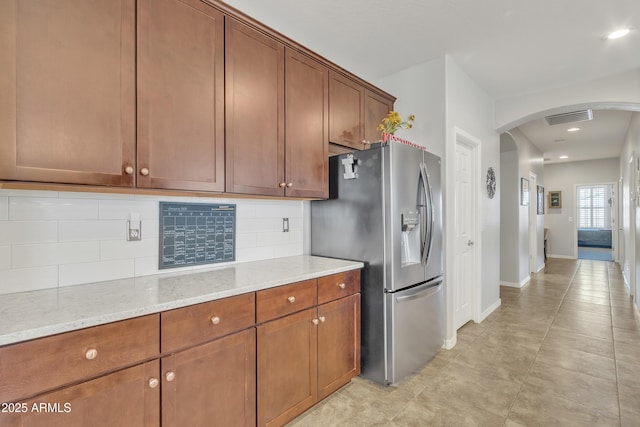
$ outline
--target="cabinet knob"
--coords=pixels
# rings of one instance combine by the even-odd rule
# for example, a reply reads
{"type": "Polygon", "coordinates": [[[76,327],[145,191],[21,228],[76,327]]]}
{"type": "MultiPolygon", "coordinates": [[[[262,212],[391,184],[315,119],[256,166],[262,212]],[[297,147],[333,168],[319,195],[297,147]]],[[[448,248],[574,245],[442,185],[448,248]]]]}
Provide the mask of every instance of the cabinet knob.
{"type": "Polygon", "coordinates": [[[148,380],[148,384],[150,388],[156,388],[159,384],[159,380],[156,378],[151,378],[148,380]]]}
{"type": "Polygon", "coordinates": [[[288,185],[284,182],[280,182],[282,183],[279,183],[279,187],[282,188],[286,187],[288,185]]]}
{"type": "Polygon", "coordinates": [[[362,144],[365,145],[370,145],[371,143],[370,141],[362,140],[362,144]]]}
{"type": "Polygon", "coordinates": [[[297,299],[293,296],[291,296],[287,298],[290,303],[294,303],[296,300],[297,299]]]}
{"type": "Polygon", "coordinates": [[[286,186],[287,188],[291,188],[293,185],[293,183],[291,182],[287,183],[286,186]]]}
{"type": "Polygon", "coordinates": [[[323,323],[327,320],[326,319],[324,316],[320,316],[319,318],[320,322],[324,322],[323,323]]]}
{"type": "Polygon", "coordinates": [[[96,358],[98,354],[98,353],[97,349],[93,348],[89,349],[88,349],[85,354],[85,358],[88,360],[92,360],[96,358]]]}
{"type": "Polygon", "coordinates": [[[212,325],[216,325],[220,323],[220,318],[218,316],[214,316],[210,318],[212,325]]]}
{"type": "Polygon", "coordinates": [[[165,375],[166,380],[169,382],[173,381],[175,378],[175,373],[171,371],[168,371],[165,375]]]}
{"type": "Polygon", "coordinates": [[[314,325],[318,325],[319,324],[319,320],[317,319],[312,319],[312,321],[314,325]]]}
{"type": "Polygon", "coordinates": [[[134,170],[132,166],[126,166],[124,170],[126,174],[131,175],[133,174],[134,170]]]}
{"type": "Polygon", "coordinates": [[[339,283],[337,286],[342,289],[345,289],[346,286],[345,283],[339,283]]]}
{"type": "Polygon", "coordinates": [[[143,168],[140,170],[140,174],[144,176],[148,176],[149,174],[149,169],[147,168],[143,168]]]}

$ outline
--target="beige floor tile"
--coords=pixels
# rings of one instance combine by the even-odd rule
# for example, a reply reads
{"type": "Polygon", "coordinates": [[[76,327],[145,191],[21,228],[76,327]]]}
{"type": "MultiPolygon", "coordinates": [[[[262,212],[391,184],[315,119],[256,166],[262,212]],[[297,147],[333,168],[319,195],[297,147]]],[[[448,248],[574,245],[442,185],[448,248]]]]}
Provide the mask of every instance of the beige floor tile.
{"type": "Polygon", "coordinates": [[[404,411],[391,421],[394,426],[410,427],[443,426],[451,427],[500,426],[504,425],[504,417],[499,416],[492,413],[481,408],[478,408],[462,400],[457,400],[444,404],[440,402],[428,401],[417,399],[410,403],[404,411]]]}
{"type": "Polygon", "coordinates": [[[618,415],[606,414],[577,402],[547,392],[539,388],[529,385],[525,385],[519,394],[510,412],[508,419],[515,426],[552,426],[573,427],[596,426],[602,427],[607,426],[619,426],[619,420],[618,415]]]}
{"type": "Polygon", "coordinates": [[[542,363],[561,367],[565,369],[582,373],[616,382],[616,366],[614,358],[605,357],[582,351],[552,344],[545,342],[537,355],[536,361],[542,363]]]}
{"type": "Polygon", "coordinates": [[[618,343],[637,344],[640,343],[640,331],[626,329],[622,329],[614,327],[613,331],[615,342],[618,343]]]}
{"type": "Polygon", "coordinates": [[[524,384],[538,389],[539,394],[549,393],[595,409],[610,416],[614,417],[619,416],[616,381],[601,379],[589,375],[542,363],[536,361],[524,384]]]}
{"type": "Polygon", "coordinates": [[[611,309],[609,306],[584,302],[568,300],[564,300],[560,307],[560,310],[566,309],[604,315],[611,315],[611,309]]]}
{"type": "Polygon", "coordinates": [[[557,322],[554,322],[550,329],[557,328],[563,329],[584,335],[591,336],[602,339],[613,340],[612,333],[612,327],[610,326],[589,322],[583,322],[569,321],[565,319],[562,319],[557,322]]]}
{"type": "Polygon", "coordinates": [[[576,333],[565,329],[557,328],[551,328],[548,334],[545,338],[545,344],[558,347],[582,351],[614,359],[614,346],[611,340],[600,339],[595,337],[576,333]]]}
{"type": "Polygon", "coordinates": [[[615,352],[616,360],[632,363],[634,362],[638,363],[640,360],[640,341],[632,342],[626,342],[614,341],[615,352]]]}
{"type": "Polygon", "coordinates": [[[635,331],[640,331],[640,317],[635,318],[619,317],[613,317],[613,326],[617,328],[630,330],[635,331]]]}
{"type": "Polygon", "coordinates": [[[607,306],[611,303],[608,297],[604,298],[585,295],[578,295],[574,294],[572,295],[568,295],[565,300],[577,301],[603,305],[607,306]]]}
{"type": "Polygon", "coordinates": [[[621,307],[615,306],[611,308],[612,316],[617,317],[621,317],[633,319],[640,317],[638,313],[636,308],[632,306],[625,306],[621,307]]]}
{"type": "Polygon", "coordinates": [[[578,322],[590,322],[608,326],[611,327],[612,323],[611,315],[594,313],[591,313],[583,311],[579,311],[568,309],[560,309],[557,316],[555,320],[558,321],[565,319],[568,321],[572,320],[578,322]]]}
{"type": "Polygon", "coordinates": [[[566,293],[566,297],[570,299],[574,296],[589,296],[607,299],[611,298],[610,297],[610,293],[608,287],[602,290],[599,290],[580,288],[572,286],[566,293]]]}
{"type": "Polygon", "coordinates": [[[635,413],[637,417],[636,421],[637,421],[640,426],[640,388],[633,387],[624,384],[619,386],[618,393],[619,391],[620,409],[621,413],[624,412],[628,414],[631,413],[635,413]]]}

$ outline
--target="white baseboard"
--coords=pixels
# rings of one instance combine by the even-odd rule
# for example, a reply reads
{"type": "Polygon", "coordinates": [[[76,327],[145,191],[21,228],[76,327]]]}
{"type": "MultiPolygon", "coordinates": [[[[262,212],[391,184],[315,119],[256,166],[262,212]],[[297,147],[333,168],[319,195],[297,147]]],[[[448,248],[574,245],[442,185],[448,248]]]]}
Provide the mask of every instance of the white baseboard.
{"type": "Polygon", "coordinates": [[[522,279],[520,283],[516,283],[503,281],[500,282],[500,286],[512,287],[517,288],[522,288],[528,284],[530,280],[530,276],[527,276],[523,279],[522,279]]]}
{"type": "Polygon", "coordinates": [[[453,337],[449,339],[445,339],[443,346],[444,349],[450,350],[455,347],[455,346],[457,343],[457,334],[453,337]]]}
{"type": "Polygon", "coordinates": [[[480,314],[480,317],[478,323],[482,322],[498,308],[501,306],[501,300],[500,298],[495,302],[488,308],[480,314]]]}
{"type": "Polygon", "coordinates": [[[552,258],[567,259],[571,259],[573,260],[578,259],[574,256],[558,255],[556,255],[552,254],[548,254],[547,257],[548,258],[552,258]]]}
{"type": "Polygon", "coordinates": [[[546,264],[544,263],[542,263],[541,266],[540,265],[536,272],[537,273],[541,272],[546,266],[546,264]]]}

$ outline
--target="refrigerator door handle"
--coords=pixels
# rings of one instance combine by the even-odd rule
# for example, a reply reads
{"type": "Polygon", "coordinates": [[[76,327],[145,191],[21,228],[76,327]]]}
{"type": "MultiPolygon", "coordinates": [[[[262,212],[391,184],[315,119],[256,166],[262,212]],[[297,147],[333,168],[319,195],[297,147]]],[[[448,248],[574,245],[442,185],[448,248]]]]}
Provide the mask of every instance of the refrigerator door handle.
{"type": "Polygon", "coordinates": [[[411,295],[403,296],[396,297],[396,302],[399,303],[426,297],[430,296],[438,292],[442,286],[442,282],[440,282],[436,285],[433,285],[422,291],[411,295]]]}
{"type": "Polygon", "coordinates": [[[433,233],[435,217],[432,192],[431,186],[429,181],[427,168],[425,162],[420,162],[420,172],[426,204],[422,205],[429,209],[429,219],[425,221],[426,235],[422,251],[422,264],[426,266],[431,251],[433,240],[433,233]]]}

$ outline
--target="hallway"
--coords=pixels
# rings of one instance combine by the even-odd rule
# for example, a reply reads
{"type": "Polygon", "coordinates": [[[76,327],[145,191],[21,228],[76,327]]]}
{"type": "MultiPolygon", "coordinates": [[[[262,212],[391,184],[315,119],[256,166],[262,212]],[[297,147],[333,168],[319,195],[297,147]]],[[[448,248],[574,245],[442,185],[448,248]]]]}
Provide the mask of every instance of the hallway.
{"type": "Polygon", "coordinates": [[[292,422],[291,426],[385,426],[390,427],[421,426],[506,426],[511,427],[544,425],[579,426],[640,426],[640,322],[625,286],[617,264],[601,261],[549,259],[544,272],[532,275],[531,283],[523,289],[501,287],[502,306],[480,324],[469,323],[458,331],[458,343],[453,350],[441,350],[435,359],[421,371],[398,386],[384,388],[359,378],[313,409],[292,422]]]}

